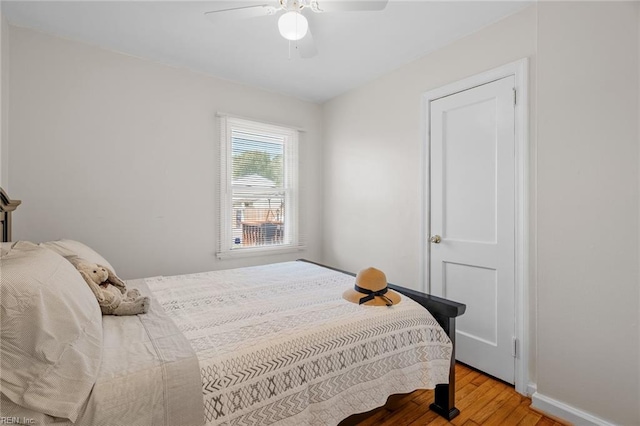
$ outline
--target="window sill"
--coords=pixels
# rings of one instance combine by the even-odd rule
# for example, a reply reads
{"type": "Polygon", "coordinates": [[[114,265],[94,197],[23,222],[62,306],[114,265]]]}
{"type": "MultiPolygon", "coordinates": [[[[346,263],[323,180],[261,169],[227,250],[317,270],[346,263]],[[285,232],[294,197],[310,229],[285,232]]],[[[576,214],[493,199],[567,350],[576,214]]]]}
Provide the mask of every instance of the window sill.
{"type": "Polygon", "coordinates": [[[246,248],[224,251],[216,253],[218,259],[226,259],[241,258],[262,256],[277,255],[292,253],[295,253],[306,249],[306,246],[301,245],[297,246],[289,245],[283,246],[246,248]]]}

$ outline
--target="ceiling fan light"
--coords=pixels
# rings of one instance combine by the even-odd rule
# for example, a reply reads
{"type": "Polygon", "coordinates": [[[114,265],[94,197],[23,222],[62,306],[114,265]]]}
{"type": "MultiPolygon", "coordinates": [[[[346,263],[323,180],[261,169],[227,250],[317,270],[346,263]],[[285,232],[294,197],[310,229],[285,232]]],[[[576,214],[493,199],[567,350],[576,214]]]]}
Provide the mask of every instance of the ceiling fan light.
{"type": "Polygon", "coordinates": [[[306,34],[308,30],[308,21],[302,14],[296,11],[290,11],[279,17],[278,26],[281,36],[288,40],[294,41],[302,39],[306,34]]]}

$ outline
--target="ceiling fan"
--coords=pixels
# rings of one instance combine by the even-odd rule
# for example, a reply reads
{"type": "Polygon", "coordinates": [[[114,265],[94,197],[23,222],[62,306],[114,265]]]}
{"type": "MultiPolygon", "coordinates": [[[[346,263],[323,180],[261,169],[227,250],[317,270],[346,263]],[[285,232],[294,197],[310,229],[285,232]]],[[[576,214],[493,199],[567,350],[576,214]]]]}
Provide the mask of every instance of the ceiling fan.
{"type": "Polygon", "coordinates": [[[209,11],[204,14],[211,22],[216,23],[225,21],[275,15],[283,11],[278,21],[279,33],[287,40],[295,42],[301,58],[310,58],[318,54],[309,26],[309,22],[302,12],[308,8],[314,13],[362,11],[380,11],[386,7],[388,0],[350,0],[346,1],[326,0],[275,0],[275,1],[209,11]]]}

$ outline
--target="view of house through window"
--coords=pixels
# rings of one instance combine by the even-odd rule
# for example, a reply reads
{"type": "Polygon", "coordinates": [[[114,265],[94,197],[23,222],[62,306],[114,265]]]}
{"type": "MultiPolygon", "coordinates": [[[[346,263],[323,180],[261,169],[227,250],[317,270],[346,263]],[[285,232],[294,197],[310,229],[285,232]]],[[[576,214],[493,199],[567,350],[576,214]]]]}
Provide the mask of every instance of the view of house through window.
{"type": "Polygon", "coordinates": [[[222,167],[226,172],[227,190],[222,202],[226,211],[222,219],[223,232],[231,241],[227,247],[222,246],[222,251],[249,248],[260,248],[279,247],[295,244],[297,239],[295,188],[297,139],[297,131],[243,120],[228,118],[226,122],[226,164],[222,167]]]}
{"type": "Polygon", "coordinates": [[[283,190],[284,172],[283,168],[284,150],[284,141],[282,137],[270,137],[266,135],[251,134],[238,131],[232,131],[232,176],[234,221],[233,232],[234,244],[251,245],[277,244],[283,242],[284,226],[285,198],[283,190]]]}

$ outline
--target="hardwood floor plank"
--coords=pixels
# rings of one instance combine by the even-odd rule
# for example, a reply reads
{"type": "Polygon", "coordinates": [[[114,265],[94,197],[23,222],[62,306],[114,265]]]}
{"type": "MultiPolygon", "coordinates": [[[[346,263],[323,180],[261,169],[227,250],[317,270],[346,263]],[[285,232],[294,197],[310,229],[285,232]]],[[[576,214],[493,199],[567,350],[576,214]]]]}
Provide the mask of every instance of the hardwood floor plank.
{"type": "Polygon", "coordinates": [[[529,411],[530,400],[527,398],[525,398],[520,405],[513,410],[507,417],[504,422],[504,424],[517,425],[526,415],[529,411]]]}
{"type": "Polygon", "coordinates": [[[479,410],[471,416],[472,420],[479,424],[483,424],[489,416],[491,416],[496,410],[502,406],[505,402],[513,393],[513,389],[505,385],[495,398],[489,402],[479,410]]]}
{"type": "Polygon", "coordinates": [[[461,414],[452,421],[453,424],[458,425],[464,424],[468,420],[476,421],[472,417],[481,410],[497,397],[507,386],[495,381],[488,381],[479,388],[479,396],[471,399],[472,395],[468,399],[470,403],[461,409],[461,414]]]}
{"type": "Polygon", "coordinates": [[[459,389],[466,385],[470,383],[481,375],[482,374],[476,371],[471,371],[466,375],[459,380],[456,379],[456,387],[459,389]]]}
{"type": "Polygon", "coordinates": [[[471,393],[475,392],[478,388],[479,387],[471,383],[468,383],[468,384],[462,387],[463,388],[456,389],[456,401],[462,401],[466,399],[468,395],[473,394],[471,393]]]}
{"type": "Polygon", "coordinates": [[[456,381],[458,381],[465,377],[467,375],[474,371],[470,368],[462,364],[457,364],[456,369],[456,381]],[[460,377],[458,377],[458,373],[460,373],[460,377]]]}
{"type": "Polygon", "coordinates": [[[418,390],[414,392],[409,394],[413,396],[411,400],[415,402],[417,404],[425,404],[430,405],[433,401],[433,390],[418,390]]]}
{"type": "MultiPolygon", "coordinates": [[[[445,419],[442,417],[438,417],[429,423],[426,424],[429,426],[440,426],[448,425],[452,424],[450,423],[445,419]]],[[[400,425],[395,425],[398,426],[400,425]]]]}
{"type": "Polygon", "coordinates": [[[423,412],[422,407],[411,401],[401,409],[391,413],[388,417],[386,415],[382,421],[375,424],[382,425],[403,425],[411,423],[421,416],[423,412]]]}
{"type": "Polygon", "coordinates": [[[529,410],[526,414],[524,418],[518,423],[518,426],[536,426],[541,418],[542,418],[542,415],[538,413],[529,410]]]}
{"type": "Polygon", "coordinates": [[[506,402],[500,407],[490,416],[486,419],[483,425],[490,426],[500,426],[505,425],[505,420],[509,415],[522,401],[522,397],[518,394],[514,393],[515,394],[510,395],[506,402]]]}
{"type": "Polygon", "coordinates": [[[416,395],[413,399],[414,402],[420,405],[426,405],[427,407],[433,402],[434,398],[434,393],[431,389],[430,391],[420,391],[414,392],[417,394],[416,395]]]}
{"type": "Polygon", "coordinates": [[[538,422],[537,421],[536,426],[553,426],[556,422],[553,420],[547,417],[542,416],[538,422]]]}
{"type": "Polygon", "coordinates": [[[432,411],[427,408],[426,412],[425,412],[418,418],[413,422],[408,425],[409,426],[422,426],[430,424],[433,421],[439,417],[440,416],[436,413],[432,411]]]}
{"type": "Polygon", "coordinates": [[[463,426],[567,426],[561,424],[530,407],[531,400],[517,393],[513,387],[473,369],[461,364],[456,364],[456,406],[462,413],[450,422],[429,409],[429,405],[433,402],[434,390],[420,390],[395,398],[392,404],[373,411],[366,419],[352,423],[344,422],[348,424],[362,426],[440,426],[444,425],[463,426]]]}
{"type": "Polygon", "coordinates": [[[499,385],[499,382],[493,381],[488,381],[477,387],[474,391],[470,393],[465,397],[460,399],[456,398],[456,406],[460,411],[465,410],[472,406],[475,403],[490,391],[499,385]]]}
{"type": "Polygon", "coordinates": [[[476,385],[479,386],[489,380],[491,379],[488,376],[484,375],[481,374],[480,376],[475,379],[471,381],[471,383],[476,385]]]}

